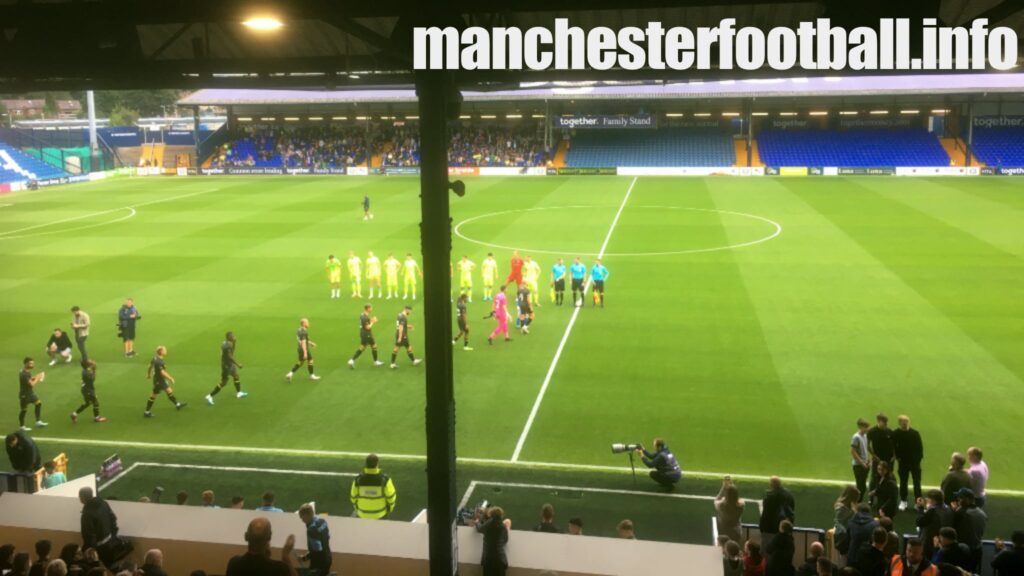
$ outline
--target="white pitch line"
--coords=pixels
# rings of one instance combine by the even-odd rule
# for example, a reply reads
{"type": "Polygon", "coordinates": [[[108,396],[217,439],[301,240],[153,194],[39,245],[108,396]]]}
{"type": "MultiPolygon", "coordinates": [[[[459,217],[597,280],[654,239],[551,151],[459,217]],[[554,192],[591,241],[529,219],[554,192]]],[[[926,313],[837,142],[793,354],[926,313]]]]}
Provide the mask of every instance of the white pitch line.
{"type": "Polygon", "coordinates": [[[476,480],[471,481],[458,506],[456,510],[462,510],[467,506],[478,483],[476,480]]]}
{"type": "Polygon", "coordinates": [[[121,479],[136,468],[140,463],[133,463],[132,465],[122,471],[116,476],[112,478],[108,481],[97,488],[97,492],[103,491],[119,481],[121,479]]]}
{"type": "MultiPolygon", "coordinates": [[[[51,437],[39,436],[33,438],[37,443],[107,447],[123,447],[162,450],[178,452],[203,452],[341,458],[364,458],[370,450],[361,452],[278,448],[205,445],[186,445],[180,444],[51,437]]],[[[511,466],[522,469],[535,470],[541,469],[561,471],[631,474],[631,467],[619,466],[540,462],[520,460],[516,462],[500,459],[465,457],[457,457],[457,463],[499,467],[511,466]]],[[[771,476],[725,472],[713,472],[684,470],[684,478],[717,480],[729,475],[735,479],[763,482],[768,482],[771,476]]],[[[782,480],[789,483],[816,486],[844,486],[850,484],[850,480],[810,478],[781,476],[782,480]]],[[[378,453],[380,457],[388,460],[426,462],[426,456],[421,454],[398,454],[378,453]]],[[[986,493],[1001,496],[1024,497],[1024,490],[996,489],[987,489],[986,493]]],[[[939,487],[925,485],[926,489],[939,487]]]]}
{"type": "MultiPolygon", "coordinates": [[[[559,344],[531,410],[523,430],[518,440],[510,462],[517,462],[550,383],[553,375],[582,307],[573,302],[574,309],[562,338],[559,344]]],[[[602,258],[606,250],[616,226],[637,181],[637,177],[634,177],[630,184],[610,226],[599,252],[597,258],[602,258]]],[[[584,295],[591,282],[589,276],[583,288],[584,295]]]]}
{"type": "Polygon", "coordinates": [[[708,495],[698,495],[677,493],[657,492],[590,487],[520,483],[478,481],[474,484],[481,486],[495,486],[505,488],[520,488],[550,490],[569,490],[588,493],[610,494],[619,495],[642,496],[707,501],[714,501],[717,497],[708,495]]]}
{"type": "Polygon", "coordinates": [[[247,472],[292,475],[336,477],[355,477],[359,475],[355,473],[309,470],[283,469],[277,469],[245,467],[183,464],[148,462],[137,462],[132,466],[178,469],[201,470],[225,472],[247,472]]]}

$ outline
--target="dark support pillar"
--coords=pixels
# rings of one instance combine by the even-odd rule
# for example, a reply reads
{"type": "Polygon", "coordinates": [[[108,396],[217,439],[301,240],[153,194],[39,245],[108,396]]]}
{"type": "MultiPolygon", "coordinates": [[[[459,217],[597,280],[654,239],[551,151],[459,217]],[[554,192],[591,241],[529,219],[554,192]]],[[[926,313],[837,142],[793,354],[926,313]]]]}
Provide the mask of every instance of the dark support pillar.
{"type": "Polygon", "coordinates": [[[746,100],[746,106],[745,115],[747,132],[746,137],[746,166],[751,168],[752,164],[753,130],[752,111],[753,105],[751,100],[746,100]]]}
{"type": "Polygon", "coordinates": [[[966,156],[965,163],[968,168],[972,165],[973,147],[974,108],[973,98],[969,97],[967,103],[968,129],[966,145],[966,156]]]}
{"type": "Polygon", "coordinates": [[[422,219],[421,230],[424,279],[424,305],[422,310],[424,322],[426,398],[427,480],[430,576],[450,576],[457,573],[457,555],[455,527],[455,409],[453,385],[450,283],[451,230],[447,160],[448,144],[447,121],[451,107],[457,106],[455,92],[449,90],[450,75],[441,71],[419,72],[415,81],[419,103],[421,194],[422,219]]]}
{"type": "Polygon", "coordinates": [[[195,151],[196,165],[192,167],[198,169],[201,162],[202,162],[200,132],[200,120],[199,107],[195,106],[193,109],[193,134],[195,151]]]}

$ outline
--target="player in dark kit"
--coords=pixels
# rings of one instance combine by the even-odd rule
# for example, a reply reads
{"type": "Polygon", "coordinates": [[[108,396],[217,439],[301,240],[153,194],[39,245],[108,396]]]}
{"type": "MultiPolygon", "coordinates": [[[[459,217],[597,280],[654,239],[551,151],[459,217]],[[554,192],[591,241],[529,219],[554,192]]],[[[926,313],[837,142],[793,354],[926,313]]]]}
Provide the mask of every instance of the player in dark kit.
{"type": "Polygon", "coordinates": [[[398,367],[396,361],[399,348],[404,348],[413,365],[416,366],[421,363],[421,359],[415,358],[411,345],[408,338],[408,333],[413,327],[408,324],[408,317],[411,313],[412,307],[407,305],[398,315],[396,321],[396,326],[395,343],[391,357],[390,369],[395,369],[398,367]]]}
{"type": "Polygon", "coordinates": [[[297,333],[297,351],[298,359],[296,363],[286,375],[286,380],[290,383],[296,371],[305,363],[307,366],[310,380],[319,380],[321,377],[315,374],[314,361],[311,349],[316,348],[316,343],[310,340],[308,332],[309,326],[309,320],[304,318],[300,320],[300,327],[297,333]]]}
{"type": "Polygon", "coordinates": [[[77,424],[78,416],[91,405],[93,409],[94,421],[98,423],[107,422],[106,418],[100,415],[100,405],[97,398],[95,388],[96,370],[97,366],[95,361],[86,359],[81,361],[82,370],[81,377],[82,381],[81,386],[81,392],[83,400],[83,404],[70,414],[71,421],[77,424]]]}
{"type": "Polygon", "coordinates": [[[464,351],[470,351],[474,350],[469,345],[469,332],[467,310],[468,294],[461,294],[456,303],[457,315],[457,321],[459,332],[452,341],[453,345],[458,343],[459,338],[464,338],[464,351]]]}
{"type": "Polygon", "coordinates": [[[359,333],[360,337],[360,344],[352,358],[347,361],[348,365],[351,369],[355,369],[355,362],[367,347],[371,348],[374,366],[383,366],[383,362],[379,361],[378,356],[378,349],[372,332],[372,328],[378,321],[376,317],[372,315],[372,304],[365,304],[363,312],[360,317],[360,329],[359,333]]]}
{"type": "Polygon", "coordinates": [[[531,301],[531,293],[526,284],[522,284],[517,293],[517,305],[519,313],[518,315],[517,324],[522,334],[529,334],[529,326],[532,322],[534,317],[531,301]]]}
{"type": "Polygon", "coordinates": [[[233,379],[234,384],[236,391],[236,398],[245,398],[249,393],[241,391],[241,385],[239,371],[243,366],[235,360],[234,354],[236,343],[236,338],[232,331],[226,333],[225,340],[221,345],[221,374],[219,383],[205,398],[209,405],[214,405],[213,397],[217,395],[222,388],[226,386],[229,376],[233,379]]]}
{"type": "Polygon", "coordinates": [[[41,420],[41,408],[42,404],[34,390],[35,386],[45,379],[45,373],[41,372],[35,375],[30,372],[34,367],[34,360],[27,356],[23,361],[23,368],[19,375],[19,399],[20,403],[19,424],[22,431],[29,431],[32,429],[25,426],[25,417],[27,413],[27,409],[29,405],[35,405],[36,427],[45,427],[49,424],[41,420]]]}
{"type": "Polygon", "coordinates": [[[151,379],[153,384],[153,388],[147,403],[144,417],[148,418],[152,417],[152,407],[159,393],[164,392],[170,401],[174,404],[177,410],[184,408],[187,404],[176,399],[171,385],[175,383],[173,377],[167,372],[165,360],[167,350],[165,346],[159,346],[156,351],[156,354],[151,361],[147,373],[147,379],[151,379]]]}

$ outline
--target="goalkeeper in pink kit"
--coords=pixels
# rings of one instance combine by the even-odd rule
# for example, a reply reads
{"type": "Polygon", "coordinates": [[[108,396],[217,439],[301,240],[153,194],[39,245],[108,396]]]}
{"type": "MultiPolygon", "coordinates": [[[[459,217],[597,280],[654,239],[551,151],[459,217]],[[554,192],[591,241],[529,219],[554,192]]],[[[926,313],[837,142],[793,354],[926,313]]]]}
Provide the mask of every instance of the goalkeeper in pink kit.
{"type": "Polygon", "coordinates": [[[493,308],[491,314],[497,321],[497,326],[492,332],[488,339],[488,344],[493,344],[493,339],[500,334],[504,334],[505,340],[510,342],[508,322],[509,317],[506,309],[507,301],[507,297],[505,293],[506,286],[502,285],[493,299],[493,308]]]}

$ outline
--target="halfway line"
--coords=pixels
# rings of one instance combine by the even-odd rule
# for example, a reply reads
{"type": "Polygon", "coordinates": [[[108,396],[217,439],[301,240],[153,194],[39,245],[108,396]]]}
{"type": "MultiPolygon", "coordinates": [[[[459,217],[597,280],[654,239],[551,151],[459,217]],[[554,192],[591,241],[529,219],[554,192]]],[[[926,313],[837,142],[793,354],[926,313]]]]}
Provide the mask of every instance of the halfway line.
{"type": "MultiPolygon", "coordinates": [[[[547,372],[541,388],[536,398],[523,430],[516,445],[511,462],[517,462],[519,458],[538,411],[554,373],[561,355],[582,307],[573,302],[574,309],[569,322],[547,372]]],[[[602,258],[605,252],[625,206],[637,181],[637,177],[634,177],[630,184],[606,235],[597,257],[598,259],[602,258]]],[[[590,277],[582,289],[585,294],[590,285],[590,277]]]]}

